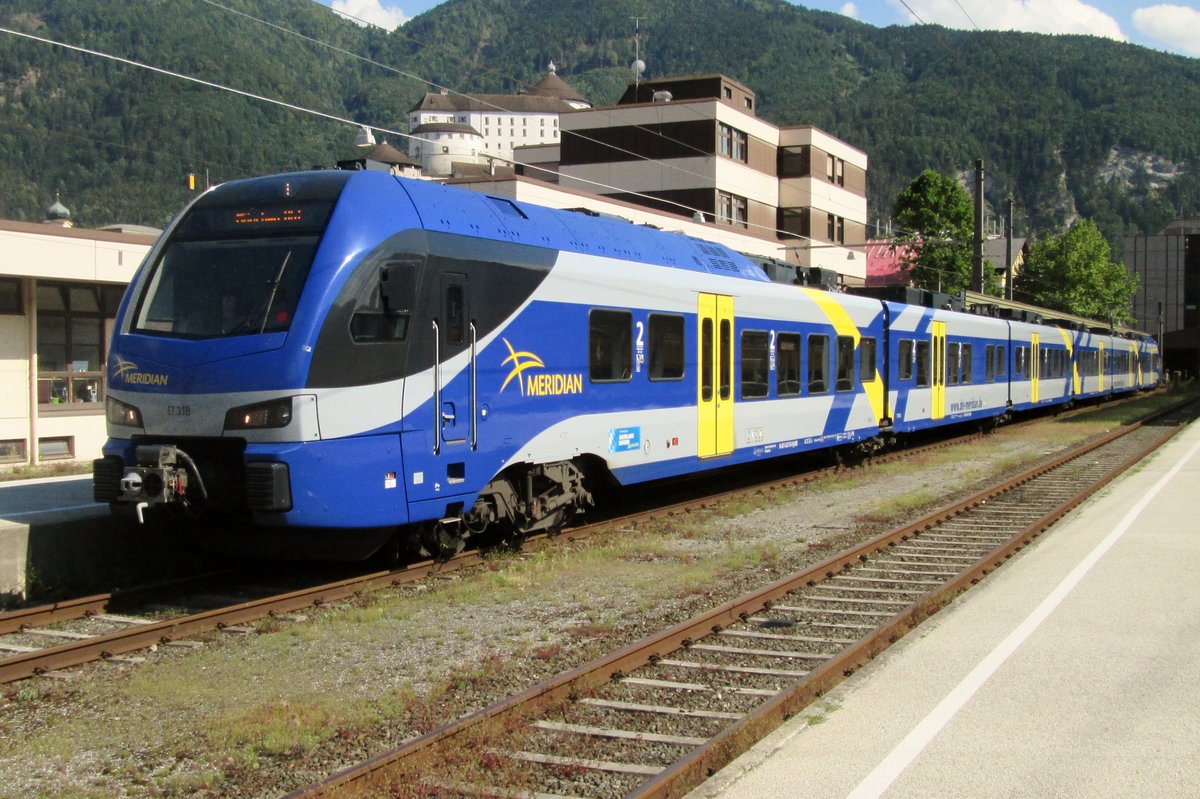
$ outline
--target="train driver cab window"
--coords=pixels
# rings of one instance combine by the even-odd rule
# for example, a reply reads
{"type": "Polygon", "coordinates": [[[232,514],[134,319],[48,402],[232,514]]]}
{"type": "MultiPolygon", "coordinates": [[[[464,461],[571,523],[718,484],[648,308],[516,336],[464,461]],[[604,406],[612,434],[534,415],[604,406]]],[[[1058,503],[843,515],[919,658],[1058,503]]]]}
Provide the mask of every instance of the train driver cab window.
{"type": "Polygon", "coordinates": [[[648,324],[648,365],[649,379],[653,381],[680,380],[684,374],[684,320],[682,316],[657,314],[650,314],[648,324]]]}
{"type": "Polygon", "coordinates": [[[838,336],[837,341],[836,366],[836,390],[840,392],[854,390],[854,338],[846,336],[838,336]]]}
{"type": "Polygon", "coordinates": [[[931,347],[931,342],[927,341],[916,341],[915,361],[916,383],[916,387],[926,387],[930,386],[931,347]]]}
{"type": "Polygon", "coordinates": [[[589,317],[589,377],[592,382],[622,382],[631,380],[632,370],[632,352],[631,343],[632,313],[625,311],[592,310],[589,317]]]}
{"type": "Polygon", "coordinates": [[[863,384],[875,381],[877,375],[876,358],[876,339],[872,337],[861,339],[859,344],[860,358],[860,379],[863,384]]]}
{"type": "Polygon", "coordinates": [[[914,353],[914,341],[910,339],[903,339],[899,341],[898,354],[898,379],[902,381],[907,381],[912,379],[913,375],[914,353]]]}
{"type": "Polygon", "coordinates": [[[810,335],[808,339],[808,393],[813,394],[823,393],[828,390],[828,336],[822,335],[810,335]]]}
{"type": "Polygon", "coordinates": [[[414,258],[390,262],[379,268],[377,289],[375,283],[367,281],[360,293],[350,320],[350,330],[353,341],[357,344],[367,344],[404,341],[407,337],[411,312],[416,302],[418,281],[422,265],[420,260],[414,258]]]}
{"type": "Polygon", "coordinates": [[[795,396],[800,394],[800,335],[796,333],[779,333],[776,371],[778,396],[795,396]]]}
{"type": "Polygon", "coordinates": [[[767,397],[769,390],[769,334],[764,331],[743,331],[741,335],[741,399],[755,399],[767,397]]]}

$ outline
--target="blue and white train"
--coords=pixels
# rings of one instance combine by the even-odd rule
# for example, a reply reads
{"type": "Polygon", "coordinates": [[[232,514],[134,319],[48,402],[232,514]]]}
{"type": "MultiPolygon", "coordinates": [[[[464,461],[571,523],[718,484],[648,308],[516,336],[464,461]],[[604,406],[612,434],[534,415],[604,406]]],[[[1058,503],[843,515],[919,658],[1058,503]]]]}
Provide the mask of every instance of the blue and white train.
{"type": "Polygon", "coordinates": [[[107,442],[94,470],[96,500],[145,511],[161,506],[229,514],[268,527],[309,528],[329,537],[331,552],[357,532],[375,545],[396,532],[442,550],[492,526],[517,534],[556,527],[589,505],[598,485],[644,482],[822,448],[878,446],[901,434],[1156,385],[1158,349],[1152,339],[1118,337],[819,290],[770,279],[762,263],[715,244],[634,224],[370,172],[316,171],[231,182],[202,194],[166,231],[134,278],[118,313],[108,361],[107,442]]]}

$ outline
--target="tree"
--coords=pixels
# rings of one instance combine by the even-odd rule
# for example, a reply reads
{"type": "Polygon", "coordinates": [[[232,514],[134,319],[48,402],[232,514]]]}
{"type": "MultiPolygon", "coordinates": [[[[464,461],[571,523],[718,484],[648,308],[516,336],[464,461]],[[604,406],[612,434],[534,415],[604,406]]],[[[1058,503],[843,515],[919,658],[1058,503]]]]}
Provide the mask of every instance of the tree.
{"type": "Polygon", "coordinates": [[[900,239],[912,243],[911,280],[918,287],[949,293],[958,293],[971,287],[972,269],[973,205],[967,191],[954,179],[927,168],[898,195],[892,216],[901,233],[900,239]]]}
{"type": "Polygon", "coordinates": [[[1122,323],[1132,320],[1131,301],[1138,288],[1137,278],[1120,263],[1113,261],[1109,244],[1093,221],[1084,219],[1077,222],[1064,234],[1040,239],[1032,245],[1025,264],[1015,280],[1014,290],[1033,304],[1100,321],[1122,323]]]}

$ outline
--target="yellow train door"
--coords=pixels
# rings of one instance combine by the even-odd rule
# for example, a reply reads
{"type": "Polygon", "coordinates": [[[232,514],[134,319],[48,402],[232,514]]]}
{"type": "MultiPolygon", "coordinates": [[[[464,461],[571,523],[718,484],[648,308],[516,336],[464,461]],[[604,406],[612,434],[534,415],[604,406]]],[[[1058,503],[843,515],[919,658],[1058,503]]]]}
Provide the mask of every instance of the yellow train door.
{"type": "Polygon", "coordinates": [[[1040,362],[1040,334],[1036,333],[1031,333],[1031,342],[1029,364],[1031,383],[1031,402],[1036,404],[1039,400],[1040,362]]]}
{"type": "Polygon", "coordinates": [[[931,420],[938,420],[944,418],[946,406],[945,384],[946,380],[946,342],[945,323],[934,321],[932,325],[932,348],[933,354],[932,377],[931,420]]]}
{"type": "Polygon", "coordinates": [[[698,342],[698,454],[701,458],[726,455],[733,451],[734,439],[732,378],[733,374],[733,297],[701,293],[699,297],[698,314],[699,329],[698,342]]]}

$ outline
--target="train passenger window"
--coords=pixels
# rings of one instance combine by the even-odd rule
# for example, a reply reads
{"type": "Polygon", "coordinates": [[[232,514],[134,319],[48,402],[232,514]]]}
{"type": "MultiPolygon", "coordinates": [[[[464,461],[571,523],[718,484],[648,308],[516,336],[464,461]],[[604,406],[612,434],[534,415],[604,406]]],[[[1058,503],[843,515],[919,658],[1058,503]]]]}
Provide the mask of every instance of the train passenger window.
{"type": "Polygon", "coordinates": [[[840,336],[837,339],[836,366],[836,381],[835,386],[837,391],[849,391],[854,389],[854,341],[852,337],[840,336]]]}
{"type": "Polygon", "coordinates": [[[730,320],[722,319],[719,324],[720,346],[718,353],[720,358],[719,371],[719,399],[723,401],[729,400],[732,395],[732,324],[730,320]]]}
{"type": "Polygon", "coordinates": [[[648,349],[649,379],[653,381],[680,380],[684,374],[684,320],[682,316],[655,314],[650,314],[648,325],[648,349]]]}
{"type": "Polygon", "coordinates": [[[1002,345],[997,345],[995,355],[995,375],[999,378],[1003,377],[1006,373],[1005,364],[1005,347],[1002,345]]]}
{"type": "Polygon", "coordinates": [[[1014,376],[1023,378],[1026,374],[1026,367],[1025,363],[1027,347],[1019,346],[1015,350],[1014,376]]]}
{"type": "Polygon", "coordinates": [[[702,320],[701,335],[701,401],[710,402],[713,398],[714,377],[713,372],[713,327],[712,320],[707,318],[702,320]]]}
{"type": "Polygon", "coordinates": [[[631,344],[632,314],[625,311],[592,310],[589,319],[589,379],[594,382],[617,382],[630,380],[632,371],[632,351],[631,344]]]}
{"type": "Polygon", "coordinates": [[[985,381],[990,383],[994,381],[995,375],[995,361],[994,363],[995,345],[988,344],[985,350],[985,381]]]}
{"type": "Polygon", "coordinates": [[[914,342],[910,339],[903,339],[899,341],[898,356],[898,379],[904,381],[911,380],[913,376],[913,365],[914,359],[913,348],[914,342]]]}
{"type": "Polygon", "coordinates": [[[877,375],[876,360],[876,338],[862,338],[859,345],[860,353],[860,382],[867,383],[874,381],[877,375]]]}
{"type": "Polygon", "coordinates": [[[962,383],[967,384],[972,383],[972,354],[973,348],[971,344],[965,343],[961,345],[962,383]]]}
{"type": "Polygon", "coordinates": [[[954,341],[947,344],[946,385],[957,385],[959,382],[960,366],[960,345],[954,341]]]}
{"type": "Polygon", "coordinates": [[[794,396],[800,394],[800,335],[795,333],[779,333],[778,338],[777,369],[777,392],[779,396],[794,396]]]}
{"type": "Polygon", "coordinates": [[[1049,369],[1049,362],[1050,350],[1046,347],[1042,347],[1039,351],[1038,376],[1043,379],[1051,376],[1049,369]]]}
{"type": "Polygon", "coordinates": [[[743,331],[741,335],[741,399],[753,399],[766,397],[769,390],[769,337],[766,331],[743,331]]]}
{"type": "Polygon", "coordinates": [[[916,371],[916,387],[928,387],[930,384],[930,367],[931,343],[928,341],[916,341],[915,363],[916,371]]]}
{"type": "Polygon", "coordinates": [[[827,389],[828,351],[828,336],[822,335],[811,335],[808,339],[808,393],[824,393],[827,389]]]}

